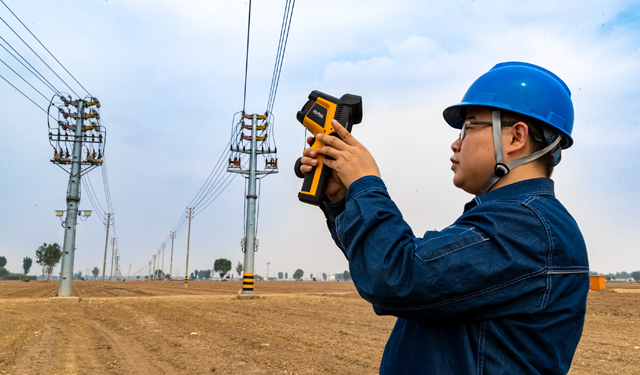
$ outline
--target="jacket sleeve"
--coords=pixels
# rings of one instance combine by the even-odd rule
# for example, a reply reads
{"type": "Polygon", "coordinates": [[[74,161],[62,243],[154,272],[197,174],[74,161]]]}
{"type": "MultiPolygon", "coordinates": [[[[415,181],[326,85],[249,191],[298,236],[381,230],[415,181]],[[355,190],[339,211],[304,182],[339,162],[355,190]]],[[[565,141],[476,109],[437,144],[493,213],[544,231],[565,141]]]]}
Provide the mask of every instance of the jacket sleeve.
{"type": "Polygon", "coordinates": [[[337,202],[331,203],[325,196],[325,200],[321,203],[320,207],[325,216],[326,220],[327,226],[335,243],[341,250],[347,259],[348,261],[348,257],[343,246],[338,240],[336,230],[335,221],[336,217],[340,215],[344,211],[345,207],[345,200],[344,198],[337,202]]]}
{"type": "Polygon", "coordinates": [[[416,238],[389,196],[382,180],[369,175],[354,182],[348,191],[345,210],[335,219],[335,239],[348,258],[352,278],[361,296],[372,304],[377,314],[394,315],[405,319],[422,322],[444,321],[462,316],[466,319],[489,319],[503,314],[532,313],[542,309],[547,287],[547,259],[549,255],[549,243],[544,225],[532,210],[520,202],[497,201],[471,208],[452,225],[441,231],[428,231],[423,238],[416,238]]]}

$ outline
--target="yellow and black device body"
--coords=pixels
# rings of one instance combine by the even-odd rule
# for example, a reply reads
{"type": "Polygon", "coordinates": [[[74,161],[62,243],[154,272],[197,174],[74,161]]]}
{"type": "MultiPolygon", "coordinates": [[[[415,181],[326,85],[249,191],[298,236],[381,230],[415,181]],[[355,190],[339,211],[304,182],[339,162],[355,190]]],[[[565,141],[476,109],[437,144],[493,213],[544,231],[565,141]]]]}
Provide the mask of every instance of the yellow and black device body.
{"type": "MultiPolygon", "coordinates": [[[[339,99],[318,91],[314,91],[309,94],[308,100],[301,111],[297,112],[297,120],[310,131],[314,138],[310,148],[316,150],[325,144],[314,137],[319,133],[339,137],[331,123],[332,118],[336,120],[350,133],[353,125],[362,122],[362,98],[356,95],[346,94],[339,99]]],[[[296,164],[295,171],[297,176],[305,179],[298,197],[300,201],[314,205],[321,205],[332,170],[322,163],[323,155],[317,155],[318,165],[312,171],[303,176],[300,170],[300,158],[296,164]]]]}

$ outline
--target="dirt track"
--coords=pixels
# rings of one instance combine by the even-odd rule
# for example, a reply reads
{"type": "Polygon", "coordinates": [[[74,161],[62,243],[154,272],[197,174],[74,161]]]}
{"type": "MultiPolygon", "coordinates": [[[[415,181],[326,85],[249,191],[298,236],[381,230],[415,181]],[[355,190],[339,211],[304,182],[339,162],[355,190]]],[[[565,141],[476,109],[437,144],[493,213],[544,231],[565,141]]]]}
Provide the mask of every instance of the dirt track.
{"type": "MultiPolygon", "coordinates": [[[[376,316],[369,305],[359,297],[351,283],[295,282],[264,282],[256,284],[256,293],[265,298],[239,302],[235,297],[242,284],[238,282],[190,282],[187,290],[182,283],[164,283],[138,282],[110,284],[101,289],[99,282],[74,282],[74,294],[82,298],[80,303],[51,302],[48,297],[57,295],[57,282],[0,282],[0,374],[200,374],[209,373],[232,374],[373,374],[377,372],[384,345],[394,324],[395,318],[376,316]]],[[[570,374],[640,374],[640,292],[638,288],[622,293],[610,290],[590,293],[585,331],[570,374]]]]}

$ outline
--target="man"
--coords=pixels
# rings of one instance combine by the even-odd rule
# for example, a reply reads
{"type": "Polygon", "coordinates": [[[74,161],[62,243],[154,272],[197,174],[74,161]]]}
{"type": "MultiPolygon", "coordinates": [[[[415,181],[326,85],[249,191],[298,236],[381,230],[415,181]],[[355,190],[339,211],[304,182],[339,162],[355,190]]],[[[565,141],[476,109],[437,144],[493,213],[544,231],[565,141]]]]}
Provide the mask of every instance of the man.
{"type": "MultiPolygon", "coordinates": [[[[568,87],[553,73],[532,64],[511,62],[497,65],[474,82],[460,103],[444,110],[444,117],[449,125],[462,131],[451,147],[454,186],[477,196],[465,205],[464,212],[453,224],[441,231],[428,231],[422,238],[416,237],[389,196],[373,157],[355,138],[334,121],[341,138],[317,135],[326,145],[316,152],[332,157],[322,160],[333,172],[323,209],[333,238],[348,259],[352,279],[361,296],[372,304],[377,314],[398,316],[397,321],[385,348],[380,370],[384,374],[567,374],[582,332],[588,288],[588,264],[585,244],[577,224],[554,195],[554,183],[549,178],[560,157],[560,151],[572,145],[573,108],[568,87]]],[[[307,148],[302,159],[301,171],[308,174],[317,163],[315,151],[307,148]]]]}

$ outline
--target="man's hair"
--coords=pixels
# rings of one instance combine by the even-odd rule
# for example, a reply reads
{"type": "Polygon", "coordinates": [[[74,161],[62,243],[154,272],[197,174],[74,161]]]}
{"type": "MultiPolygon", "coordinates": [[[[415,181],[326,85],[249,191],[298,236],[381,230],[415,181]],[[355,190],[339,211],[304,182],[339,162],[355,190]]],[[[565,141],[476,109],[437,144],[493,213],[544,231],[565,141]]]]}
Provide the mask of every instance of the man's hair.
{"type": "MultiPolygon", "coordinates": [[[[502,124],[503,123],[509,123],[513,124],[520,122],[527,124],[529,131],[529,141],[531,145],[531,153],[541,150],[547,146],[543,132],[544,122],[534,118],[524,115],[506,110],[500,110],[502,124]],[[537,137],[540,141],[536,140],[537,137]]],[[[554,159],[550,152],[549,152],[531,162],[536,164],[542,171],[546,173],[546,177],[550,178],[553,172],[555,166],[554,159]]]]}

